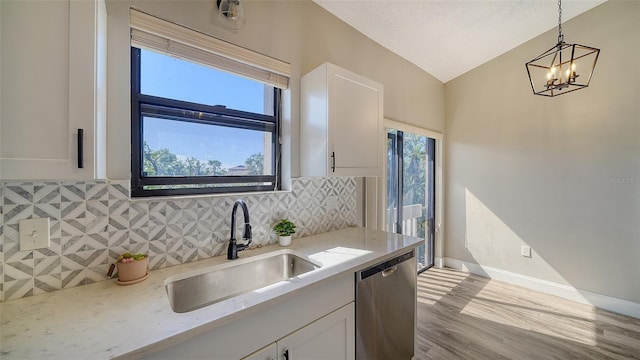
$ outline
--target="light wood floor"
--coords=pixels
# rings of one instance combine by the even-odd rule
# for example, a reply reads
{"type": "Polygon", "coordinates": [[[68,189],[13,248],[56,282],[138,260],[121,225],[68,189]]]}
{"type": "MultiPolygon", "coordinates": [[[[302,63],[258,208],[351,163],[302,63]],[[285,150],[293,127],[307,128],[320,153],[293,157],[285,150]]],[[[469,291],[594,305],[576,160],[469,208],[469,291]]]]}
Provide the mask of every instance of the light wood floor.
{"type": "Polygon", "coordinates": [[[532,359],[640,359],[640,319],[625,316],[520,287],[449,269],[439,269],[431,268],[418,276],[418,346],[417,359],[469,359],[478,360],[515,359],[519,360],[532,359]]]}

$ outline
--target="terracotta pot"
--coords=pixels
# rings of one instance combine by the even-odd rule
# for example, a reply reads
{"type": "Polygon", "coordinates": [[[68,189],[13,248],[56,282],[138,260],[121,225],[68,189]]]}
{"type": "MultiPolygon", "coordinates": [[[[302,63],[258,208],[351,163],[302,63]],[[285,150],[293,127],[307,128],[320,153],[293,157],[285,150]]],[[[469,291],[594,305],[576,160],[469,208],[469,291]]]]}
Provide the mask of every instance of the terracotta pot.
{"type": "Polygon", "coordinates": [[[149,261],[149,256],[143,259],[127,263],[117,262],[118,274],[118,280],[122,282],[130,281],[142,278],[147,274],[147,270],[149,261]]]}

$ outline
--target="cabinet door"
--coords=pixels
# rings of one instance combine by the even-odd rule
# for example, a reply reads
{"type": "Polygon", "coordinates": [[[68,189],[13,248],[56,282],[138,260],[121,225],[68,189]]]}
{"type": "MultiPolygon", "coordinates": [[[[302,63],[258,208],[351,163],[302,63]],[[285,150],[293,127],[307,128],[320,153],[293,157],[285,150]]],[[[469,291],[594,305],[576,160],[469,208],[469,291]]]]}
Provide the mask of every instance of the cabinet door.
{"type": "Polygon", "coordinates": [[[324,360],[355,359],[355,326],[354,303],[351,303],[302,328],[277,342],[279,356],[279,360],[311,360],[315,359],[320,360],[324,360]]]}
{"type": "Polygon", "coordinates": [[[106,67],[106,11],[103,0],[82,1],[56,0],[52,1],[0,1],[1,11],[2,58],[1,109],[0,174],[3,179],[91,179],[104,176],[104,172],[100,173],[96,164],[100,143],[96,138],[105,134],[99,133],[98,122],[104,123],[106,91],[105,73],[106,67]],[[84,129],[83,143],[84,167],[78,168],[78,129],[84,129]]]}
{"type": "Polygon", "coordinates": [[[329,135],[329,158],[329,167],[336,167],[329,170],[329,174],[353,176],[382,176],[383,144],[382,132],[383,126],[382,122],[383,116],[382,110],[383,92],[381,85],[370,80],[332,65],[329,69],[329,104],[329,135]]]}
{"type": "Polygon", "coordinates": [[[240,360],[276,360],[278,355],[277,354],[277,346],[275,342],[267,346],[246,357],[245,357],[240,360]]]}

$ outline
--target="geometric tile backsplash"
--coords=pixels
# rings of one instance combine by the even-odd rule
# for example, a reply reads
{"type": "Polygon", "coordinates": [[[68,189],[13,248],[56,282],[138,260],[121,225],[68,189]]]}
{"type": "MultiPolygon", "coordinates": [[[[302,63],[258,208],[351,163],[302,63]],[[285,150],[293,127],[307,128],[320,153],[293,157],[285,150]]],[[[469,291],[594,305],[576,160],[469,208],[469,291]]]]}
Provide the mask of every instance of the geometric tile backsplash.
{"type": "MultiPolygon", "coordinates": [[[[129,181],[89,181],[1,182],[0,187],[0,301],[24,297],[105,280],[109,265],[123,252],[148,253],[150,257],[150,269],[157,269],[226,254],[226,243],[230,236],[231,207],[236,199],[241,198],[248,204],[254,244],[277,243],[277,238],[271,229],[274,223],[284,217],[291,219],[298,227],[294,238],[354,226],[356,222],[356,180],[350,177],[326,178],[292,178],[292,191],[288,192],[226,196],[222,195],[129,199],[129,181]],[[19,220],[50,217],[51,247],[20,252],[18,226],[19,220]],[[335,197],[338,205],[328,209],[327,197],[335,197]]],[[[238,211],[238,222],[242,224],[242,212],[238,211]]]]}

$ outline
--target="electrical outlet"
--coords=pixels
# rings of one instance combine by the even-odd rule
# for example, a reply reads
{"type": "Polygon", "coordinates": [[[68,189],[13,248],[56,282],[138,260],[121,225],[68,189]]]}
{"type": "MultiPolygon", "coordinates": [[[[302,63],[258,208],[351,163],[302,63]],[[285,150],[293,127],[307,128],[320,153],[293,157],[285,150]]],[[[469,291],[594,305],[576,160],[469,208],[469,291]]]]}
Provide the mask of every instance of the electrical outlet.
{"type": "Polygon", "coordinates": [[[524,258],[525,257],[531,258],[531,247],[526,245],[522,245],[521,248],[521,254],[524,258]]]}
{"type": "Polygon", "coordinates": [[[50,247],[49,218],[39,218],[35,219],[29,219],[21,220],[19,224],[20,251],[24,251],[42,248],[46,248],[50,247]]]}

